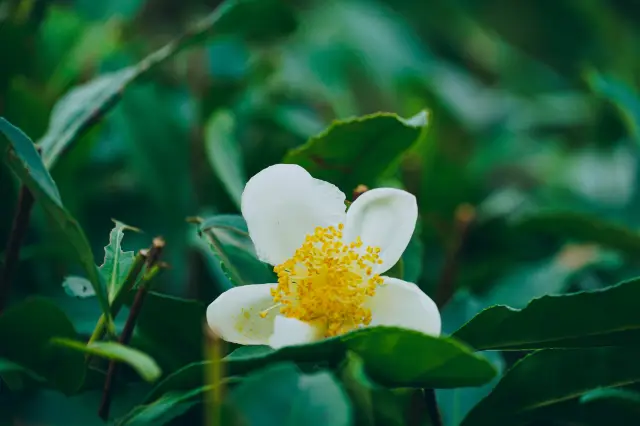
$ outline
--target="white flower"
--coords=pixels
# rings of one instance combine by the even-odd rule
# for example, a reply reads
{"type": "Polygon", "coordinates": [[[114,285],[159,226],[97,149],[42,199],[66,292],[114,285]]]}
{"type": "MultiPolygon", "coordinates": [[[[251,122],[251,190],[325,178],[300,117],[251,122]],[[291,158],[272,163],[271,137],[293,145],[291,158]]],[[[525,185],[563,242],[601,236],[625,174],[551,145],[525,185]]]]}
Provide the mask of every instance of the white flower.
{"type": "Polygon", "coordinates": [[[366,326],[382,325],[403,327],[438,336],[441,328],[440,315],[435,303],[414,284],[381,275],[399,260],[414,231],[417,219],[417,204],[414,196],[405,191],[387,188],[369,190],[358,197],[345,213],[345,195],[334,185],[314,178],[300,166],[279,164],[263,170],[249,180],[242,195],[241,209],[259,258],[273,266],[278,276],[278,283],[239,286],[226,291],[210,304],[207,310],[207,321],[212,330],[226,341],[248,345],[269,345],[275,348],[311,342],[366,326]]]}

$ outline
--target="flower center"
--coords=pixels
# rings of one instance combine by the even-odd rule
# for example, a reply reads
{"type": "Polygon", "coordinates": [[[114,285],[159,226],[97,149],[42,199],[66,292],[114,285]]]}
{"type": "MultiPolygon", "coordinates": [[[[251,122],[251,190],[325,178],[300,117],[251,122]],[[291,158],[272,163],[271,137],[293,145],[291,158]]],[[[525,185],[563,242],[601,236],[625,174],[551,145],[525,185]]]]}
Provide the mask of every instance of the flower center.
{"type": "Polygon", "coordinates": [[[367,298],[373,296],[378,285],[382,284],[383,280],[378,274],[373,274],[374,265],[383,263],[379,256],[380,248],[367,246],[364,250],[360,236],[353,242],[346,244],[342,241],[343,224],[339,224],[337,228],[333,226],[316,228],[314,233],[306,237],[304,242],[291,259],[273,268],[278,277],[278,286],[271,291],[274,301],[284,316],[307,322],[315,322],[326,326],[326,337],[338,335],[371,322],[371,311],[363,306],[367,298]]]}

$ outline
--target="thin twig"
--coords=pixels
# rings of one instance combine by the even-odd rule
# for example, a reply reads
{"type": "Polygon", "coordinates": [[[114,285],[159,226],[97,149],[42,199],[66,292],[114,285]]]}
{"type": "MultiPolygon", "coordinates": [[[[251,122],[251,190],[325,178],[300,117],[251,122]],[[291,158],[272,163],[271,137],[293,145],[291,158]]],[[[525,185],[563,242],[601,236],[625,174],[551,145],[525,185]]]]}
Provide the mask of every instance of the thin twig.
{"type": "MultiPolygon", "coordinates": [[[[164,240],[160,237],[156,237],[147,253],[146,271],[138,288],[123,330],[119,339],[119,343],[123,345],[127,345],[131,338],[137,320],[141,311],[142,305],[148,290],[150,280],[156,275],[159,270],[157,264],[164,248],[165,244],[164,240]]],[[[108,420],[112,396],[114,382],[117,375],[117,363],[111,359],[108,369],[105,381],[101,403],[97,414],[104,420],[108,420]]]]}
{"type": "Polygon", "coordinates": [[[20,190],[18,202],[11,231],[7,245],[4,264],[0,278],[0,315],[7,304],[10,296],[11,281],[12,275],[19,258],[20,249],[29,224],[32,208],[34,203],[34,199],[32,194],[26,186],[22,185],[20,190]]]}
{"type": "Polygon", "coordinates": [[[468,204],[462,204],[455,210],[455,221],[453,235],[453,240],[448,250],[442,272],[437,287],[435,299],[437,306],[441,307],[449,301],[455,292],[455,287],[460,257],[461,252],[471,224],[475,218],[475,211],[474,207],[468,204]]]}
{"type": "Polygon", "coordinates": [[[438,407],[435,391],[434,389],[424,389],[423,397],[425,402],[427,412],[431,420],[431,424],[434,426],[443,426],[443,422],[440,411],[438,407]]]}

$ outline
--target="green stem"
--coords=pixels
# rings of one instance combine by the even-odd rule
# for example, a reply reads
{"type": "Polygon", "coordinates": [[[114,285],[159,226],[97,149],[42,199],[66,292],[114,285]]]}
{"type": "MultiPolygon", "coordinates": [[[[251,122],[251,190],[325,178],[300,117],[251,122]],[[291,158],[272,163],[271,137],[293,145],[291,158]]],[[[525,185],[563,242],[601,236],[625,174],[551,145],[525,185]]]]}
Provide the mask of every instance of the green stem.
{"type": "MultiPolygon", "coordinates": [[[[125,297],[134,286],[143,267],[146,259],[144,255],[139,252],[136,256],[123,284],[118,291],[110,306],[110,313],[113,319],[115,318],[124,304],[125,297]]],[[[90,344],[101,339],[105,331],[107,321],[106,316],[102,313],[88,342],[90,344]]]]}

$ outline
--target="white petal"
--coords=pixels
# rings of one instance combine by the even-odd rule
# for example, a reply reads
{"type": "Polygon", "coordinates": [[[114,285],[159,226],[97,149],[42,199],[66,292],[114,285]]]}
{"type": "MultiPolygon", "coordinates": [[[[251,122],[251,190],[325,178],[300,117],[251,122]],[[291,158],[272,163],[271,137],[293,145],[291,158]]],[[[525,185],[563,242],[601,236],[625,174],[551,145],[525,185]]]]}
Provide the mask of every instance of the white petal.
{"type": "Polygon", "coordinates": [[[279,315],[275,319],[274,332],[269,340],[269,344],[272,348],[277,349],[285,346],[298,345],[309,343],[322,339],[325,331],[322,327],[292,318],[289,318],[279,315]]]}
{"type": "Polygon", "coordinates": [[[441,332],[441,317],[435,302],[416,285],[402,280],[383,276],[384,284],[376,289],[376,294],[365,304],[372,311],[372,320],[369,326],[396,326],[419,331],[431,335],[438,336],[441,332]]]}
{"type": "Polygon", "coordinates": [[[270,290],[278,284],[255,284],[235,287],[223,293],[208,306],[206,314],[208,324],[212,331],[226,341],[246,345],[266,345],[274,329],[274,320],[278,312],[277,308],[270,310],[266,318],[262,318],[259,313],[273,306],[274,302],[270,290]]]}
{"type": "Polygon", "coordinates": [[[312,233],[317,226],[325,227],[343,222],[345,217],[345,196],[337,187],[324,181],[313,178],[306,170],[299,166],[288,164],[278,164],[264,169],[249,180],[242,195],[241,209],[248,226],[249,233],[260,259],[273,265],[279,264],[290,258],[302,244],[306,235],[312,233]]]}
{"type": "Polygon", "coordinates": [[[418,215],[418,210],[415,196],[403,190],[388,188],[381,188],[368,191],[358,197],[348,210],[344,234],[344,239],[351,242],[360,236],[365,246],[375,246],[381,249],[380,256],[384,263],[374,270],[378,273],[382,273],[390,269],[400,258],[407,246],[415,229],[418,215]]]}

